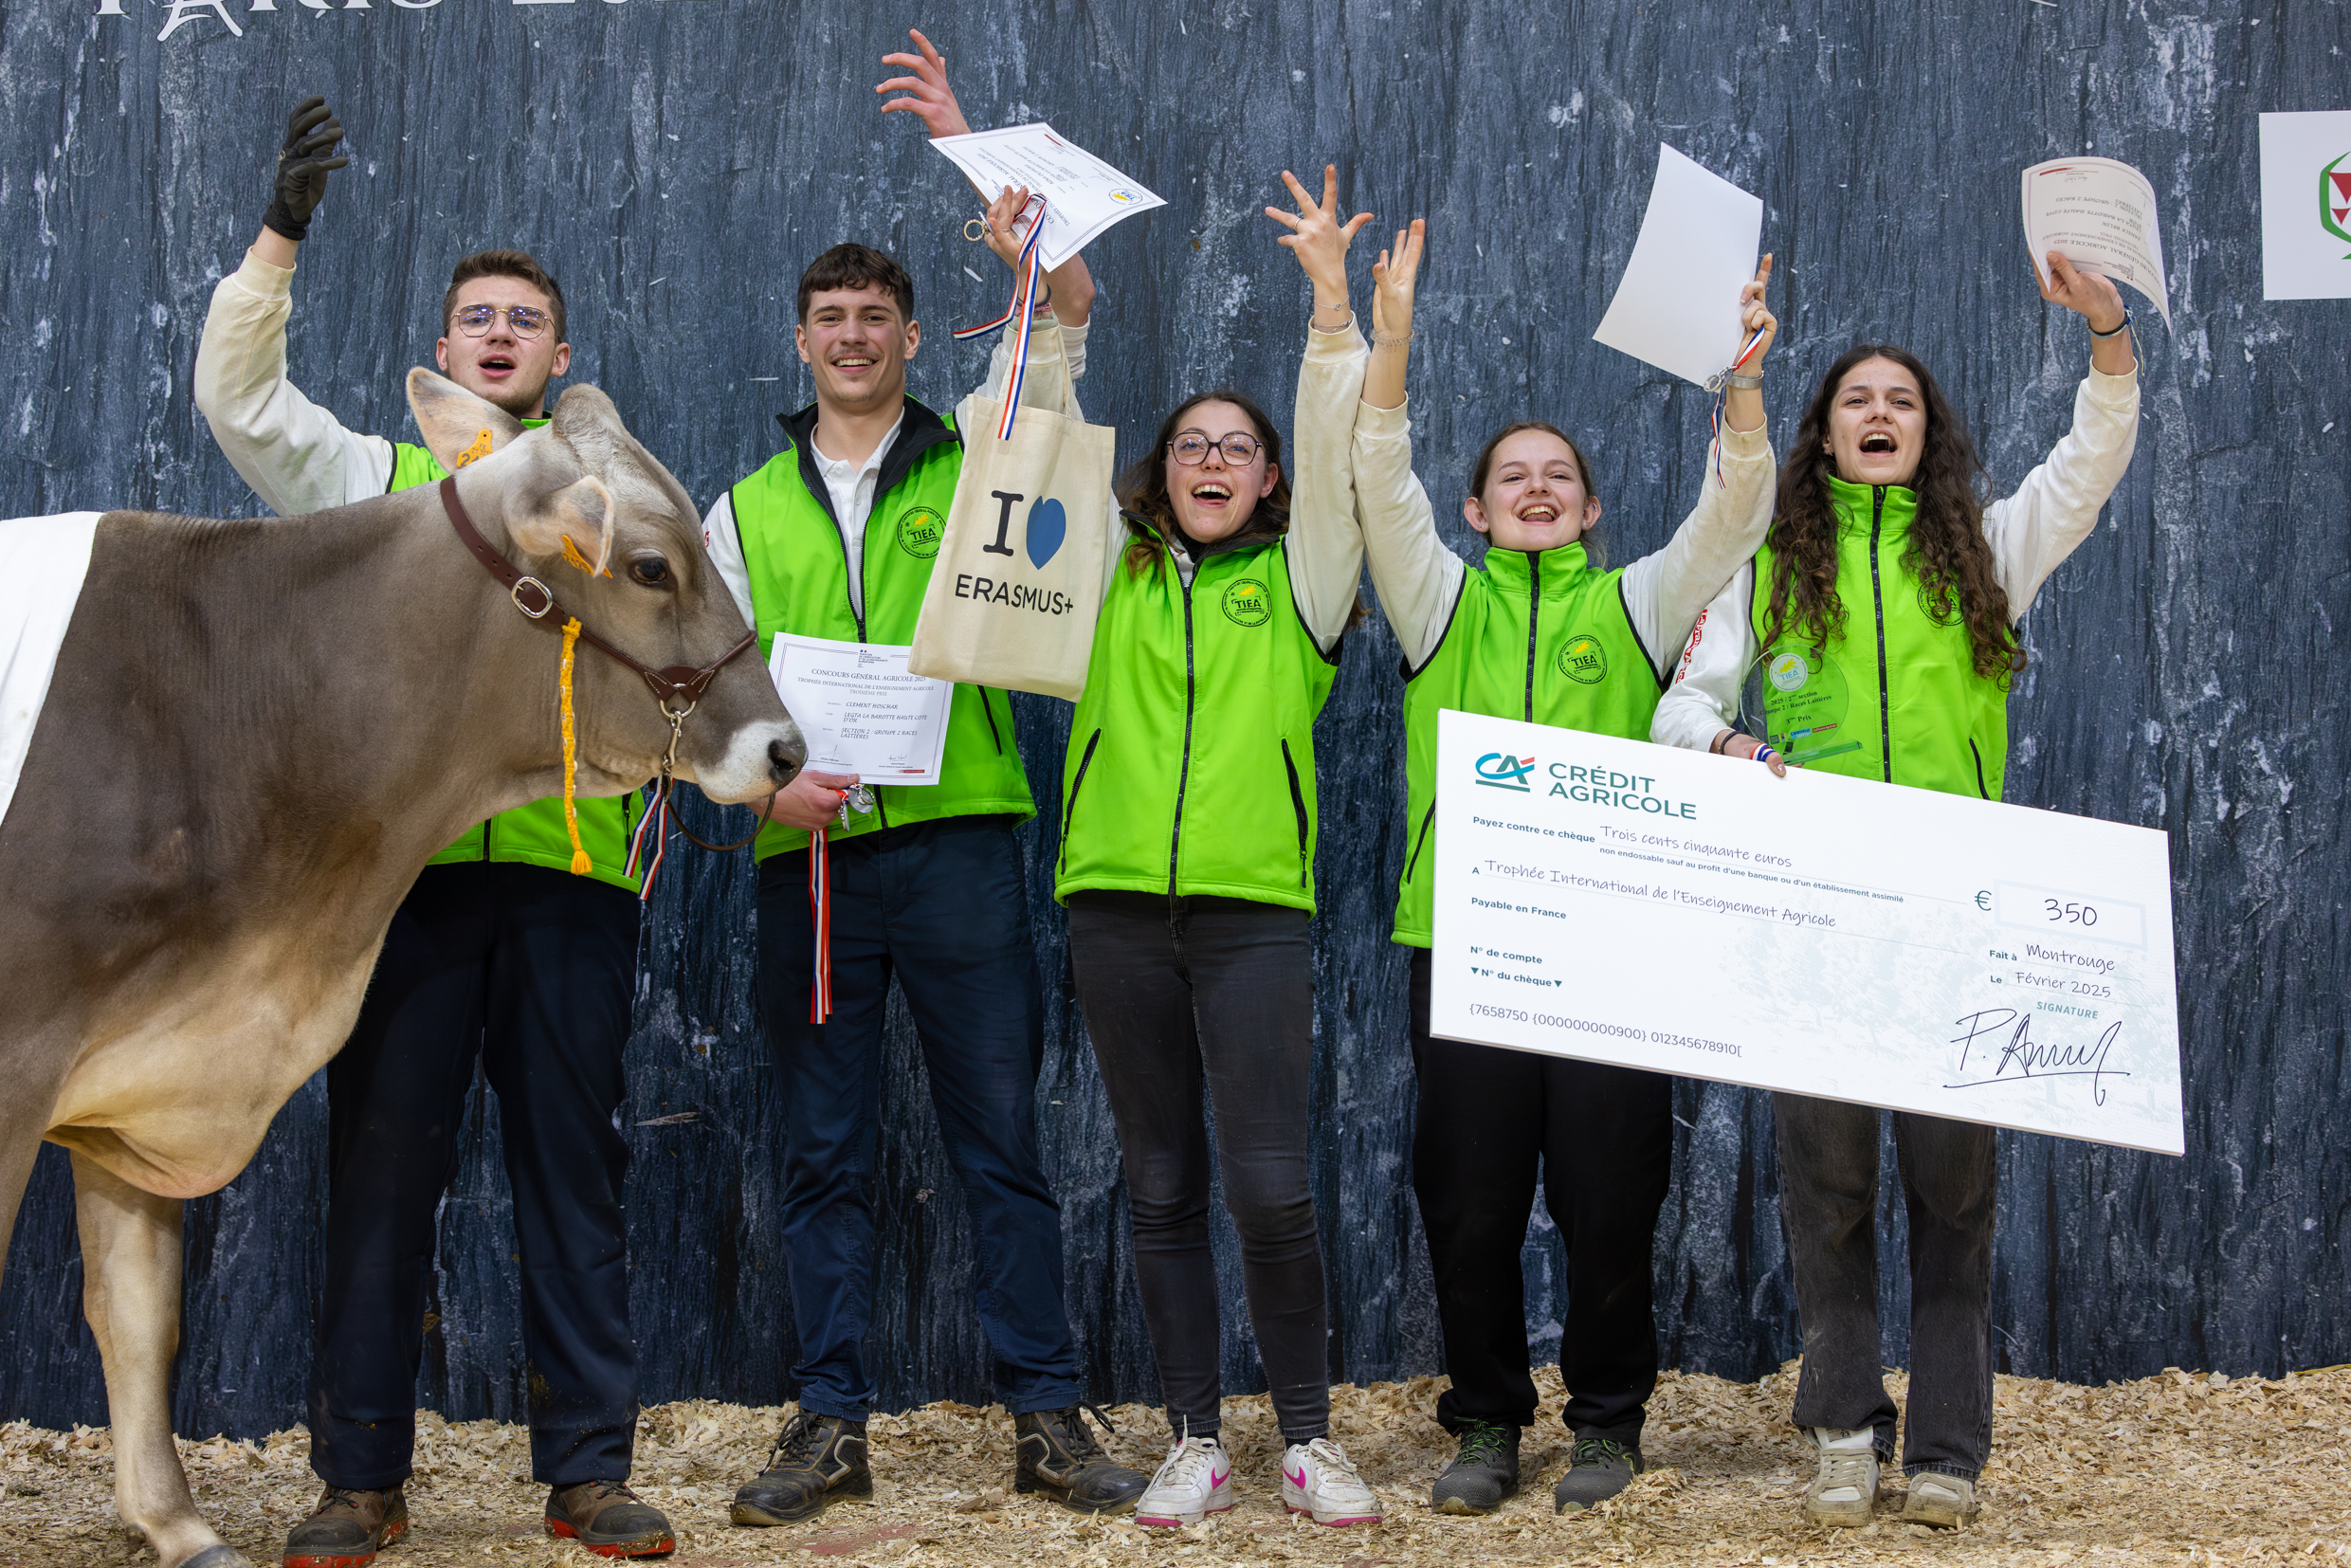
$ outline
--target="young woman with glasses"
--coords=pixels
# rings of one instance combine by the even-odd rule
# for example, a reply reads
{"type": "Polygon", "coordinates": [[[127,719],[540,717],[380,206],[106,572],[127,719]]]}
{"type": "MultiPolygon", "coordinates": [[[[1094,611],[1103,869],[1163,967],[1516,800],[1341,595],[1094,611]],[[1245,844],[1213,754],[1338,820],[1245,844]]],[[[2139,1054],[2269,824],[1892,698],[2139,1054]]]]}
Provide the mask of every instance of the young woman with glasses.
{"type": "MultiPolygon", "coordinates": [[[[2128,314],[2114,284],[2050,253],[2041,297],[2085,318],[2091,337],[2090,371],[2075,392],[2071,430],[2010,497],[1984,501],[1981,467],[1968,431],[1923,364],[1897,346],[1859,344],[1833,361],[1798,426],[1765,547],[1716,601],[1654,720],[1653,739],[1745,758],[1776,746],[1789,761],[1835,774],[1997,800],[2002,795],[2010,684],[2027,660],[2017,629],[2040,586],[2089,534],[2135,450],[2139,393],[2128,314]],[[1741,732],[1741,691],[1750,681],[1759,695],[1759,736],[1741,732]]],[[[1782,1214],[1805,1341],[1793,1415],[1818,1449],[1802,1511],[1812,1523],[1862,1527],[1871,1522],[1882,1464],[1893,1460],[1897,1411],[1882,1381],[1875,1236],[1881,1113],[1873,1107],[1775,1094],[1782,1214]]],[[[1904,1522],[1954,1528],[1971,1518],[1990,1442],[1994,1372],[1989,1288],[1997,1178],[1992,1128],[1900,1111],[1891,1120],[1909,1226],[1912,1372],[1903,1451],[1904,1522]]]]}
{"type": "Polygon", "coordinates": [[[1405,654],[1409,834],[1393,940],[1412,947],[1410,1033],[1418,1081],[1412,1175],[1431,1257],[1450,1389],[1439,1399],[1438,1419],[1460,1441],[1456,1458],[1432,1487],[1431,1506],[1448,1513],[1487,1513],[1518,1491],[1520,1434],[1536,1417],[1520,1259],[1540,1160],[1546,1205],[1567,1249],[1569,1308],[1559,1345],[1573,1457],[1553,1496],[1563,1512],[1617,1493],[1645,1466],[1638,1444],[1658,1365],[1651,1307],[1651,1239],[1670,1175],[1670,1079],[1659,1074],[1431,1037],[1436,720],[1447,707],[1644,740],[1676,657],[1704,606],[1754,550],[1769,521],[1773,471],[1759,374],[1777,324],[1762,301],[1770,257],[1740,296],[1750,349],[1729,383],[1719,443],[1708,444],[1696,503],[1665,548],[1617,571],[1604,570],[1590,532],[1603,514],[1583,453],[1552,424],[1508,424],[1486,442],[1471,470],[1462,516],[1485,544],[1479,565],[1467,565],[1440,538],[1428,494],[1414,474],[1404,386],[1424,226],[1416,220],[1375,264],[1374,343],[1352,446],[1359,518],[1379,599],[1405,654]]]}
{"type": "Polygon", "coordinates": [[[1334,169],[1319,205],[1285,173],[1297,213],[1267,208],[1312,283],[1316,305],[1297,391],[1295,490],[1270,420],[1246,394],[1219,390],[1182,401],[1121,484],[1126,523],[1065,761],[1055,896],[1068,907],[1075,979],[1119,1135],[1129,1194],[1138,1282],[1176,1442],[1137,1509],[1139,1523],[1180,1525],[1232,1507],[1231,1460],[1220,1443],[1220,1308],[1210,1239],[1211,1167],[1205,1116],[1212,1103],[1225,1206],[1238,1232],[1248,1308],[1285,1445],[1283,1500],[1325,1525],[1376,1522],[1381,1506],[1329,1433],[1325,1285],[1309,1175],[1308,1111],[1313,1020],[1314,721],[1332,686],[1341,637],[1356,612],[1362,547],[1352,516],[1347,449],[1366,349],[1348,304],[1346,247],[1369,214],[1340,222],[1334,169]]]}

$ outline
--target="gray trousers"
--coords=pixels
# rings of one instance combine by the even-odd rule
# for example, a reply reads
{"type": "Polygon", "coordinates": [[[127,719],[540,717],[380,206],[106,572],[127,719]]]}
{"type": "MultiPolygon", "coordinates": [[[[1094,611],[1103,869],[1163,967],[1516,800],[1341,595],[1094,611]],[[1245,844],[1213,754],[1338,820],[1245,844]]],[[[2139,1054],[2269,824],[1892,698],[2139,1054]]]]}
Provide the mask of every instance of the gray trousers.
{"type": "MultiPolygon", "coordinates": [[[[1902,1459],[1906,1474],[1932,1471],[1975,1479],[1989,1454],[1994,1377],[1990,1292],[1996,1183],[1994,1130],[1977,1124],[1896,1111],[1892,1125],[1907,1212],[1911,1293],[1911,1372],[1902,1459]]],[[[1882,1378],[1875,1221],[1880,1143],[1878,1109],[1780,1093],[1774,1096],[1783,1222],[1794,1267],[1804,1355],[1792,1419],[1798,1425],[1848,1431],[1873,1428],[1881,1459],[1893,1458],[1897,1413],[1882,1378]]]]}

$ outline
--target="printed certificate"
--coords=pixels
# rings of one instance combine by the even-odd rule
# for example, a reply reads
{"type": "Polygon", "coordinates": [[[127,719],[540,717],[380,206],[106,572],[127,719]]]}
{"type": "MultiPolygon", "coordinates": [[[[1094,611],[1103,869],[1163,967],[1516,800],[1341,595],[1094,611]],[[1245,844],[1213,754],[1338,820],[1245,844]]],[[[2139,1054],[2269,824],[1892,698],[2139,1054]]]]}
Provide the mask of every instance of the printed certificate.
{"type": "Polygon", "coordinates": [[[1456,1038],[2175,1154],[2184,1149],[2167,838],[2154,830],[1795,769],[1782,780],[1759,763],[1449,710],[1439,717],[1432,1033],[1456,1038]]]}
{"type": "Polygon", "coordinates": [[[806,767],[818,772],[858,775],[864,783],[909,786],[936,784],[939,778],[953,690],[950,683],[907,672],[908,647],[863,644],[780,633],[773,640],[769,668],[788,711],[801,730],[807,748],[806,767]]]}
{"type": "Polygon", "coordinates": [[[1041,264],[1047,271],[1060,266],[1115,223],[1164,204],[1163,199],[1105,162],[1058,136],[1048,123],[1036,122],[934,139],[930,145],[958,166],[985,198],[993,200],[1004,188],[1025,188],[1048,199],[1039,247],[1041,264]]]}

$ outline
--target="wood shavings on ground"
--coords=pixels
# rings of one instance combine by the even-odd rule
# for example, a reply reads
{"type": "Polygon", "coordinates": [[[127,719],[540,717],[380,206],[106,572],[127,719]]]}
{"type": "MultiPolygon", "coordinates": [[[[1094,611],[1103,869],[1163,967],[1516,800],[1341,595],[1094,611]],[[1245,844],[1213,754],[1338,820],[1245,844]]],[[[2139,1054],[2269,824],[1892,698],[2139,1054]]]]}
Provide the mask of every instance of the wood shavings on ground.
{"type": "MultiPolygon", "coordinates": [[[[677,1568],[1033,1564],[1114,1568],[1220,1563],[1332,1564],[1334,1568],[1464,1568],[1485,1563],[1645,1565],[1933,1561],[1940,1568],[2088,1568],[2106,1563],[2339,1562],[2351,1555],[2351,1367],[2266,1380],[2178,1373],[2105,1388],[1999,1378],[1993,1455],[1977,1522],[1952,1533],[1899,1524],[1899,1470],[1874,1524],[1863,1530],[1813,1530],[1797,1514],[1808,1452],[1786,1418],[1795,1364],[1756,1385],[1667,1374],[1654,1399],[1644,1446],[1651,1469],[1622,1496],[1585,1514],[1555,1516],[1548,1490],[1567,1463],[1556,1368],[1543,1377],[1544,1413],[1523,1447],[1523,1492],[1486,1519],[1432,1515],[1426,1493],[1452,1449],[1432,1415],[1442,1378],[1334,1390],[1335,1432],[1387,1504],[1387,1523],[1326,1529],[1285,1514],[1279,1500],[1279,1442],[1265,1397],[1228,1399],[1225,1438],[1236,1460],[1236,1510],[1180,1532],[1084,1518],[1011,1489],[1011,1422],[1002,1412],[943,1403],[873,1420],[874,1504],[840,1504],[806,1525],[755,1532],[726,1523],[734,1487],[760,1468],[786,1412],[686,1400],[645,1412],[634,1484],[678,1528],[677,1568]]],[[[450,1423],[421,1416],[410,1538],[379,1558],[381,1568],[466,1564],[587,1565],[601,1560],[540,1533],[545,1488],[530,1481],[527,1432],[493,1422],[450,1423]]],[[[0,1565],[123,1568],[155,1559],[115,1520],[109,1439],[101,1429],[54,1433],[20,1423],[0,1428],[0,1565]]],[[[209,1521],[258,1564],[270,1564],[318,1492],[300,1429],[258,1442],[184,1441],[189,1477],[209,1521]]],[[[1168,1438],[1158,1412],[1129,1405],[1111,1411],[1113,1455],[1148,1472],[1168,1438]]]]}

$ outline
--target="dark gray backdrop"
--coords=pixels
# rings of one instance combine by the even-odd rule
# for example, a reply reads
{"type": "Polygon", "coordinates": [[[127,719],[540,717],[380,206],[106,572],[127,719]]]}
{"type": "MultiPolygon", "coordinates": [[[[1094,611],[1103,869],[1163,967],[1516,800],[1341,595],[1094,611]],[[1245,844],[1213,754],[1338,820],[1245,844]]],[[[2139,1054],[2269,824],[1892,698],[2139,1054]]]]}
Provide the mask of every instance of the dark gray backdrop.
{"type": "MultiPolygon", "coordinates": [[[[1531,414],[1561,421],[1592,452],[1618,559],[1656,547],[1695,497],[1706,410],[1695,392],[1589,340],[1633,239],[1661,138],[1763,196],[1783,333],[1767,397],[1783,435],[1826,361],[1856,336],[1905,341],[1936,367],[2007,485],[2061,435],[2088,346],[2078,319],[2039,303],[2020,244],[2016,171],[2044,157],[2094,151],[2141,167],[2160,192],[2177,327],[2142,316],[2143,432],[2106,521],[2042,593],[2028,627],[2035,661],[2014,702],[2010,799],[2163,828],[2172,838],[2189,1112],[2185,1160],[2005,1133],[1996,1323],[2004,1368],[2096,1380],[2183,1364],[2258,1373],[2351,1359],[2343,1145],[2344,732],[2321,714],[2346,677],[2350,303],[2261,301],[2256,113],[2344,106],[2344,0],[2218,7],[2167,0],[1608,5],[1342,0],[987,0],[922,16],[826,0],[438,1],[23,0],[0,9],[0,516],[118,503],[231,515],[257,509],[191,410],[189,373],[210,286],[256,230],[283,111],[305,91],[328,92],[353,137],[295,283],[294,378],[355,428],[408,434],[400,374],[428,358],[447,266],[473,247],[526,245],[567,284],[576,379],[601,384],[691,491],[705,500],[775,449],[773,417],[810,392],[790,345],[793,285],[805,260],[845,236],[890,247],[912,267],[931,334],[915,390],[950,400],[983,364],[943,330],[1001,308],[1002,271],[957,234],[972,203],[909,117],[879,118],[869,89],[905,24],[931,21],[975,123],[1045,118],[1169,198],[1089,251],[1103,291],[1084,395],[1131,457],[1176,395],[1228,381],[1286,408],[1308,299],[1265,217],[1280,171],[1340,159],[1351,205],[1432,220],[1413,393],[1425,474],[1448,512],[1474,447],[1500,422],[1531,414]]],[[[752,996],[749,863],[673,857],[644,943],[632,1074],[634,1303],[647,1396],[780,1400],[795,1351],[775,1225],[777,1114],[752,996]]],[[[1316,1171],[1333,1291],[1331,1370],[1355,1380],[1436,1370],[1440,1358],[1409,1178],[1404,955],[1384,939],[1404,832],[1397,647],[1376,620],[1351,642],[1323,723],[1316,1171]]],[[[316,1080],[282,1112],[250,1170],[190,1212],[180,1428],[255,1433],[300,1419],[318,1262],[325,1097],[316,1080]]],[[[1765,1103],[1746,1091],[1686,1083],[1657,1278],[1669,1363],[1750,1377],[1795,1351],[1765,1103]]],[[[1070,1299],[1098,1397],[1150,1394],[1111,1128],[1081,1026],[1062,995],[1063,925],[1045,890],[1066,706],[1024,698],[1018,710],[1042,816],[1027,833],[1051,1026],[1039,1109],[1068,1237],[1070,1299]]],[[[891,1032],[878,1366],[886,1402],[987,1397],[963,1208],[935,1142],[920,1066],[901,1009],[891,1032]]],[[[459,1417],[520,1412],[515,1265],[494,1099],[482,1096],[445,1213],[440,1313],[419,1397],[459,1417]]],[[[0,1302],[0,1417],[102,1421],[62,1157],[47,1150],[19,1225],[0,1302]]],[[[1553,1348],[1562,1314],[1557,1239],[1538,1215],[1528,1237],[1530,1338],[1553,1348]]],[[[1238,1310],[1228,1314],[1228,1387],[1262,1387],[1238,1310]]],[[[1907,1359],[1899,1268],[1887,1285],[1889,1364],[1907,1359]]]]}

